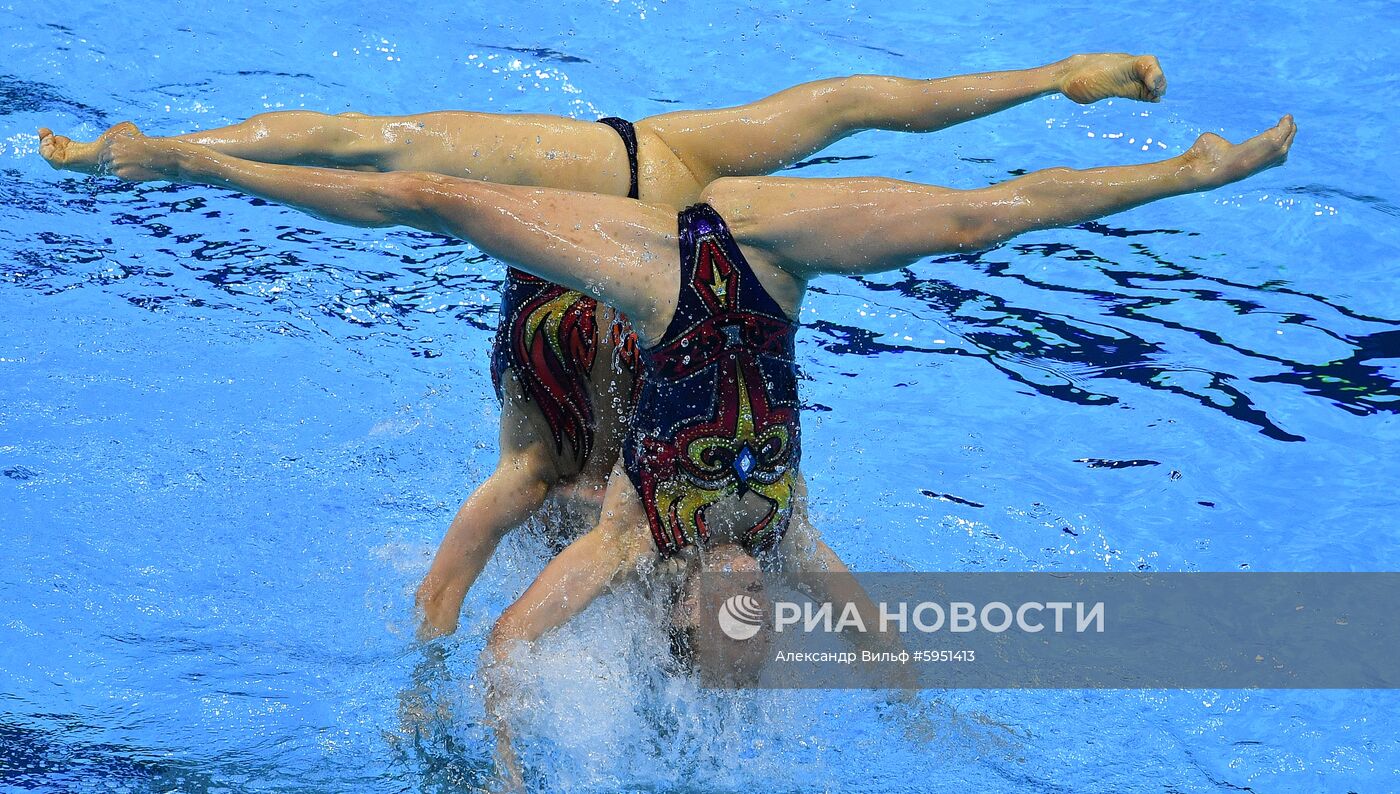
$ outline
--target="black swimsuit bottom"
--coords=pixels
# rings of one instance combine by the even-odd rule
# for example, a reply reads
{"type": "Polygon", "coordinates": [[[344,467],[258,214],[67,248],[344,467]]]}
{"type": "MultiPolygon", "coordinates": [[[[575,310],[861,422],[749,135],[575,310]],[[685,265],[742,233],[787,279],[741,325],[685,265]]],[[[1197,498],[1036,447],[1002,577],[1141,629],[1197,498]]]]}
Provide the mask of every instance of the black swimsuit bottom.
{"type": "MultiPolygon", "coordinates": [[[[557,454],[564,457],[567,448],[580,468],[591,454],[595,441],[596,420],[591,398],[590,377],[600,345],[596,301],[587,295],[508,267],[498,326],[491,355],[491,372],[498,399],[502,398],[501,381],[506,370],[515,373],[527,400],[536,405],[550,428],[557,454]]],[[[616,366],[636,372],[638,367],[635,335],[625,317],[619,314],[610,331],[616,352],[616,366]]],[[[637,138],[632,123],[611,117],[598,120],[617,131],[626,148],[630,169],[630,198],[638,198],[637,138]]]]}
{"type": "Polygon", "coordinates": [[[681,287],[675,314],[660,343],[640,351],[644,375],[635,413],[623,445],[624,468],[641,497],[657,549],[666,556],[690,544],[710,541],[704,510],[725,498],[752,493],[767,501],[770,510],[740,538],[752,554],[763,554],[775,547],[790,521],[800,453],[800,429],[794,349],[796,327],[762,286],[718,213],[706,204],[697,204],[678,214],[681,262],[681,287]]]}

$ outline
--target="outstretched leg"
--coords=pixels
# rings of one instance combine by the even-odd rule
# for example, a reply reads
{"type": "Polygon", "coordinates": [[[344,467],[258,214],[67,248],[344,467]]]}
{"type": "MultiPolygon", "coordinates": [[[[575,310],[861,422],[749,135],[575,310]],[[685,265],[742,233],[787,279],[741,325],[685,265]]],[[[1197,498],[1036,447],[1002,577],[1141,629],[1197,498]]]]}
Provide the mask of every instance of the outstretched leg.
{"type": "MultiPolygon", "coordinates": [[[[599,124],[550,115],[506,114],[448,111],[399,116],[373,116],[351,113],[332,115],[309,111],[280,111],[259,115],[230,126],[163,139],[206,146],[216,152],[253,162],[376,171],[419,171],[500,183],[558,187],[626,196],[631,176],[625,153],[616,133],[599,124]]],[[[135,129],[128,124],[117,125],[92,142],[78,142],[41,128],[40,154],[55,168],[83,173],[97,172],[103,147],[111,137],[135,129]]]]}
{"type": "Polygon", "coordinates": [[[1056,63],[1032,69],[967,75],[927,80],[865,75],[823,80],[798,85],[748,105],[716,110],[675,112],[644,119],[637,128],[658,135],[694,173],[702,187],[717,177],[766,175],[804,158],[846,136],[865,129],[929,132],[988,115],[1045,95],[1062,93],[1077,102],[1088,103],[1113,96],[1155,102],[1165,93],[1166,82],[1156,57],[1121,54],[1076,55],[1056,63]]]}
{"type": "MultiPolygon", "coordinates": [[[[1156,163],[1082,170],[1050,169],[979,190],[956,190],[886,179],[723,179],[712,184],[702,195],[724,216],[769,291],[792,316],[807,280],[822,273],[876,272],[901,267],[930,254],[985,248],[1027,231],[1076,224],[1170,196],[1220,187],[1283,162],[1297,130],[1290,115],[1275,127],[1237,146],[1207,132],[1185,154],[1156,163]]],[[[103,152],[118,177],[135,180],[169,179],[231,187],[341,223],[363,226],[407,225],[472,241],[488,254],[614,306],[632,318],[644,343],[659,339],[672,318],[679,287],[679,261],[673,208],[599,195],[501,185],[413,172],[374,174],[250,163],[189,144],[156,141],[130,131],[109,139],[103,152]]]]}
{"type": "Polygon", "coordinates": [[[1275,127],[1237,146],[1211,133],[1204,134],[1186,153],[1160,162],[1082,170],[1051,168],[981,189],[957,190],[886,179],[826,179],[755,178],[719,180],[706,189],[705,198],[725,217],[751,263],[761,272],[765,264],[798,283],[787,287],[779,274],[765,284],[782,304],[784,294],[799,296],[804,281],[823,273],[869,273],[899,268],[928,255],[987,248],[1028,231],[1068,226],[1119,212],[1162,198],[1224,186],[1284,162],[1296,131],[1292,116],[1285,116],[1275,127]]]}
{"type": "Polygon", "coordinates": [[[102,159],[117,177],[133,181],[170,180],[227,187],[276,201],[333,222],[362,227],[408,226],[473,242],[486,254],[615,307],[631,318],[643,341],[658,338],[671,318],[679,288],[679,260],[674,209],[611,196],[552,189],[504,185],[418,172],[363,173],[334,169],[256,163],[222,155],[204,146],[142,136],[134,127],[106,140],[102,159]]]}

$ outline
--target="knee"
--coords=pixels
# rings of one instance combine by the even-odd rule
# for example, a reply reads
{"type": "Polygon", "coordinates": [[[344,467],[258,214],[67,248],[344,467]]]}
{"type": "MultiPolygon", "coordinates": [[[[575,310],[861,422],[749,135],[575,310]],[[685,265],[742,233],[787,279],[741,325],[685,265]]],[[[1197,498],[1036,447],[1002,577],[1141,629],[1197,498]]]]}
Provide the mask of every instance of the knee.
{"type": "Polygon", "coordinates": [[[745,179],[742,177],[720,177],[711,181],[702,188],[699,197],[701,202],[713,205],[721,203],[732,194],[738,183],[745,179]]]}
{"type": "Polygon", "coordinates": [[[352,167],[358,170],[382,171],[395,170],[387,166],[385,156],[395,148],[387,144],[380,130],[382,125],[371,117],[359,112],[344,112],[336,114],[325,114],[308,111],[305,126],[316,141],[320,152],[336,167],[352,167]]]}
{"type": "Polygon", "coordinates": [[[699,200],[713,207],[725,220],[731,231],[740,236],[747,230],[749,225],[756,221],[764,201],[765,177],[722,177],[712,181],[702,189],[699,200]]]}
{"type": "Polygon", "coordinates": [[[832,79],[831,106],[839,118],[850,124],[865,124],[869,108],[876,106],[882,98],[887,98],[890,90],[890,78],[877,75],[858,74],[845,77],[832,79]]]}
{"type": "Polygon", "coordinates": [[[958,252],[976,252],[992,248],[1015,234],[996,224],[983,219],[968,218],[954,224],[948,232],[948,249],[958,252]]]}
{"type": "Polygon", "coordinates": [[[851,101],[856,101],[873,92],[881,90],[890,78],[871,74],[854,74],[834,79],[840,95],[851,101]]]}
{"type": "Polygon", "coordinates": [[[401,171],[393,171],[378,175],[379,199],[385,211],[401,219],[406,219],[427,214],[435,208],[435,203],[441,191],[442,176],[430,173],[401,171]]]}

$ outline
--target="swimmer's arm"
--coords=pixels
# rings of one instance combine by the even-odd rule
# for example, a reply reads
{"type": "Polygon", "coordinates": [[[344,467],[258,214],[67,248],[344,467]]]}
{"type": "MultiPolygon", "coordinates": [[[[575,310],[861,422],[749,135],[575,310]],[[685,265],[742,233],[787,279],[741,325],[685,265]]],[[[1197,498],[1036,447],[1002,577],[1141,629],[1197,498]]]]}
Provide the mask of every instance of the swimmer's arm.
{"type": "Polygon", "coordinates": [[[574,617],[595,599],[631,574],[650,547],[651,539],[644,527],[623,529],[612,523],[603,523],[568,546],[548,564],[531,585],[500,617],[493,628],[487,650],[497,662],[506,660],[516,643],[531,643],[574,617]]]}
{"type": "Polygon", "coordinates": [[[456,513],[415,596],[420,622],[417,636],[423,640],[451,634],[457,630],[461,609],[467,593],[490,559],[504,536],[538,511],[547,498],[552,483],[560,479],[552,450],[529,439],[518,423],[502,421],[501,432],[501,460],[492,475],[473,492],[456,513]]]}
{"type": "Polygon", "coordinates": [[[794,493],[795,506],[790,524],[782,540],[780,551],[784,558],[783,574],[793,576],[791,583],[810,585],[819,601],[855,604],[865,625],[878,625],[878,615],[874,605],[842,559],[824,542],[819,531],[811,522],[808,510],[808,491],[805,477],[799,476],[794,493]]]}
{"type": "Polygon", "coordinates": [[[503,706],[509,698],[508,686],[509,662],[516,650],[567,622],[584,609],[597,597],[627,577],[650,547],[651,539],[645,527],[623,530],[606,522],[573,543],[551,561],[522,596],[501,615],[493,629],[486,648],[487,661],[498,671],[488,688],[486,702],[487,716],[497,738],[497,761],[505,782],[518,788],[521,776],[503,706]]]}
{"type": "MultiPolygon", "coordinates": [[[[795,516],[784,542],[789,564],[783,571],[791,574],[793,584],[801,584],[810,589],[815,601],[836,604],[854,604],[864,625],[868,627],[880,626],[879,612],[872,600],[844,562],[822,539],[819,533],[803,516],[795,516]]],[[[853,634],[853,642],[862,649],[874,652],[899,652],[903,650],[903,644],[897,634],[870,631],[853,634]]]]}

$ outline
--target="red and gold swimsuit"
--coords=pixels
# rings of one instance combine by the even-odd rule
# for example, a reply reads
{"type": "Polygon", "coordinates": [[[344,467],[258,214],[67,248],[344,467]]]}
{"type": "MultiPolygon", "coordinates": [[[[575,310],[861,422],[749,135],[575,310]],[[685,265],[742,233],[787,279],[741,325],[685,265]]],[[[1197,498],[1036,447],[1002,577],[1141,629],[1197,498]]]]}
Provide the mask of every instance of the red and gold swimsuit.
{"type": "MultiPolygon", "coordinates": [[[[591,373],[601,344],[598,305],[592,297],[508,267],[497,332],[491,356],[491,375],[500,399],[503,374],[507,371],[515,373],[527,399],[539,409],[549,426],[559,456],[565,455],[567,445],[580,468],[594,448],[596,419],[592,398],[591,373]]],[[[626,318],[618,313],[608,329],[615,368],[635,374],[638,368],[636,336],[626,318]]],[[[638,196],[637,138],[631,123],[612,117],[598,120],[617,131],[626,147],[630,168],[630,199],[638,196]]]]}
{"type": "Polygon", "coordinates": [[[704,510],[725,498],[753,493],[769,503],[769,511],[743,534],[743,542],[755,555],[773,549],[791,518],[800,450],[800,430],[794,348],[796,326],[757,279],[719,214],[704,203],[680,212],[681,287],[675,314],[660,343],[641,351],[644,376],[634,416],[623,444],[624,468],[641,497],[655,543],[661,554],[671,554],[690,544],[709,541],[704,510]]]}
{"type": "MultiPolygon", "coordinates": [[[[527,399],[535,405],[548,423],[558,455],[565,456],[567,447],[578,467],[588,460],[594,446],[596,425],[591,374],[602,342],[597,301],[587,295],[510,268],[503,296],[500,322],[492,352],[492,377],[500,399],[503,374],[508,370],[515,374],[527,399]]],[[[638,368],[636,336],[626,318],[620,314],[603,332],[609,334],[609,347],[615,352],[613,365],[618,372],[629,371],[635,376],[638,368]]]]}

